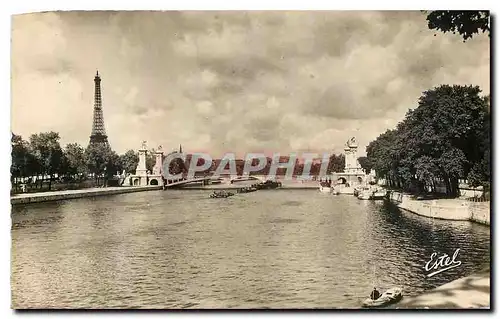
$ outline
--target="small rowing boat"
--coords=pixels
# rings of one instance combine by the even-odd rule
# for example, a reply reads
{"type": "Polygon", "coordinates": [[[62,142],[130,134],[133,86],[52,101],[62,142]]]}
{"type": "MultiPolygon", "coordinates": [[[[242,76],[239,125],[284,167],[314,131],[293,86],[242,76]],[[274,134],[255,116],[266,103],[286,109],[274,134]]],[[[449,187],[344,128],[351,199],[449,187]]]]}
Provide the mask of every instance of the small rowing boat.
{"type": "Polygon", "coordinates": [[[367,298],[363,303],[363,307],[368,308],[370,308],[383,307],[388,305],[399,301],[402,297],[402,288],[397,287],[386,290],[378,299],[374,300],[370,299],[372,298],[367,298]]]}

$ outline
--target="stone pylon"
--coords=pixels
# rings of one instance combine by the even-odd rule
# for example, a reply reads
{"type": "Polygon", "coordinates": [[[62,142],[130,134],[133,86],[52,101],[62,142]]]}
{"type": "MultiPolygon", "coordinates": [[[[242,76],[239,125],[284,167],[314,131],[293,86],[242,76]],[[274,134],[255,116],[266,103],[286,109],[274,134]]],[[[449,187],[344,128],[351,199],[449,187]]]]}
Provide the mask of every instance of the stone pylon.
{"type": "Polygon", "coordinates": [[[153,169],[153,175],[162,175],[163,173],[163,153],[162,148],[163,147],[159,146],[155,154],[155,158],[156,160],[155,165],[153,169]]]}
{"type": "Polygon", "coordinates": [[[143,143],[142,147],[139,151],[139,161],[136,170],[135,175],[140,176],[147,176],[147,170],[146,161],[147,149],[145,143],[143,143]]]}

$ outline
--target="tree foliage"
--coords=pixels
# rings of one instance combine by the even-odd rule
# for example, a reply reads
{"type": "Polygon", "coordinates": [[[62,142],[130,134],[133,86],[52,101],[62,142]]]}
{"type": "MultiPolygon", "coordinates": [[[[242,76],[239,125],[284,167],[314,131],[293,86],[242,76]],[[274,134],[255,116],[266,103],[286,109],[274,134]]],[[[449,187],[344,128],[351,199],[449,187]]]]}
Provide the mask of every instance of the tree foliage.
{"type": "Polygon", "coordinates": [[[443,85],[424,92],[420,98],[416,109],[408,111],[404,120],[397,125],[396,129],[385,132],[367,146],[367,158],[379,177],[386,178],[390,185],[408,190],[422,190],[426,187],[435,188],[437,182],[442,182],[446,186],[447,192],[450,196],[458,196],[458,180],[468,178],[471,183],[478,184],[489,180],[490,116],[487,100],[480,95],[481,89],[473,86],[443,85]]]}
{"type": "Polygon", "coordinates": [[[334,154],[332,154],[329,159],[329,162],[327,172],[328,174],[335,173],[339,173],[344,171],[345,165],[345,155],[343,154],[338,155],[334,154]]]}
{"type": "MultiPolygon", "coordinates": [[[[169,164],[169,172],[171,175],[175,175],[183,173],[187,173],[189,163],[192,157],[190,154],[188,154],[185,161],[181,158],[175,157],[177,158],[172,159],[169,164]]],[[[164,155],[164,159],[170,155],[179,152],[175,151],[174,152],[165,156],[164,155]]]]}
{"type": "MultiPolygon", "coordinates": [[[[24,140],[21,136],[12,133],[11,142],[11,155],[12,159],[11,168],[11,181],[16,189],[20,182],[34,182],[35,187],[42,186],[43,182],[49,180],[49,190],[52,182],[56,177],[64,182],[80,182],[88,178],[90,172],[98,185],[103,177],[106,184],[108,179],[124,170],[129,173],[134,173],[138,163],[138,154],[131,149],[119,157],[107,144],[91,144],[85,149],[77,143],[69,143],[62,149],[59,142],[60,138],[57,132],[43,132],[29,136],[29,141],[24,140]]],[[[152,170],[156,160],[154,150],[148,153],[147,163],[148,169],[152,170]]]]}
{"type": "Polygon", "coordinates": [[[372,166],[372,165],[369,159],[365,156],[358,158],[358,161],[361,167],[362,167],[366,174],[368,174],[371,172],[372,166]]]}
{"type": "Polygon", "coordinates": [[[156,154],[155,156],[156,151],[155,149],[151,149],[147,152],[146,157],[146,169],[151,172],[152,172],[154,167],[156,163],[156,154]]]}
{"type": "Polygon", "coordinates": [[[121,166],[119,162],[119,156],[111,149],[109,145],[104,143],[98,144],[89,144],[85,152],[86,163],[89,170],[94,176],[97,182],[102,175],[105,181],[116,173],[121,170],[121,166]]]}
{"type": "Polygon", "coordinates": [[[137,152],[133,150],[129,150],[124,154],[120,155],[119,159],[119,163],[123,171],[124,169],[126,173],[135,173],[137,166],[139,162],[139,156],[137,152]]]}
{"type": "Polygon", "coordinates": [[[63,170],[66,174],[73,175],[78,175],[81,180],[88,171],[87,165],[86,164],[85,151],[83,147],[76,143],[67,144],[64,150],[64,170],[63,170]]]}
{"type": "Polygon", "coordinates": [[[30,144],[29,142],[30,152],[36,161],[39,175],[49,175],[49,191],[51,188],[51,182],[54,175],[59,172],[62,167],[63,161],[63,153],[59,141],[60,138],[58,133],[52,131],[44,133],[34,134],[30,136],[30,144]]]}
{"type": "MultiPolygon", "coordinates": [[[[29,172],[28,162],[29,158],[28,157],[32,156],[29,150],[29,144],[27,141],[23,140],[21,136],[19,135],[12,134],[11,143],[12,150],[11,153],[12,157],[11,172],[11,177],[14,178],[27,176],[34,172],[29,172]]],[[[37,169],[32,169],[35,171],[37,169]]]]}
{"type": "Polygon", "coordinates": [[[445,33],[448,32],[459,33],[465,41],[472,38],[476,34],[487,32],[490,36],[490,15],[489,11],[431,11],[427,13],[428,27],[432,30],[438,30],[445,33]]]}

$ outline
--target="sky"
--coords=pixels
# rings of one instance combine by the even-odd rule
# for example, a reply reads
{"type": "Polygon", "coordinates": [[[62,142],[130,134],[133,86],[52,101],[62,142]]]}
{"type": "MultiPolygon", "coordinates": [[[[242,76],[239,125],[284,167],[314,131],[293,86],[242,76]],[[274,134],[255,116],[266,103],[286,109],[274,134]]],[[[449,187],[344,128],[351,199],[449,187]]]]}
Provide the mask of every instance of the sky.
{"type": "Polygon", "coordinates": [[[207,152],[215,158],[232,151],[241,157],[250,152],[279,153],[302,152],[341,153],[348,138],[356,136],[362,156],[368,143],[403,119],[408,109],[415,107],[422,92],[442,84],[479,85],[485,95],[490,92],[490,41],[487,35],[480,35],[464,43],[460,35],[446,34],[428,29],[425,14],[418,11],[356,11],[206,12],[116,12],[81,11],[77,12],[52,12],[18,15],[12,17],[12,131],[26,139],[35,132],[59,131],[62,145],[76,142],[87,147],[92,126],[95,72],[100,73],[105,127],[111,147],[120,154],[130,149],[139,149],[144,139],[151,149],[160,145],[167,151],[183,147],[184,152],[207,152]]]}

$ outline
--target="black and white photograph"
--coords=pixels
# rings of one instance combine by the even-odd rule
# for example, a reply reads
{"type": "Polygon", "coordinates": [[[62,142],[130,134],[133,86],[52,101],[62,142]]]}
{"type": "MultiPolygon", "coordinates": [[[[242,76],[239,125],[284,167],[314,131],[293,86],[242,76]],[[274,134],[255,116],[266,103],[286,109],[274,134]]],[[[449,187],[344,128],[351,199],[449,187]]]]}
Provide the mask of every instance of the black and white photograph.
{"type": "Polygon", "coordinates": [[[10,296],[12,309],[157,309],[161,310],[312,309],[406,310],[411,309],[490,309],[490,280],[492,257],[490,218],[492,179],[491,46],[490,11],[384,10],[154,10],[59,10],[11,14],[10,73],[10,296]]]}

